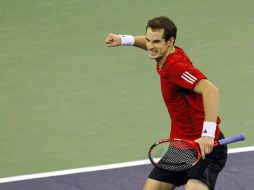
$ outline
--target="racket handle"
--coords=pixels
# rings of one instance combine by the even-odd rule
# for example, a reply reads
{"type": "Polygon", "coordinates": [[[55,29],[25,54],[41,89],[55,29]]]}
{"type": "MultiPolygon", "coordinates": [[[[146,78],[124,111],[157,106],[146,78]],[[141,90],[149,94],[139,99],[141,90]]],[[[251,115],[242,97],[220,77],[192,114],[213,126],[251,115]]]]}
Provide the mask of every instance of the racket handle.
{"type": "Polygon", "coordinates": [[[220,145],[224,145],[232,143],[239,141],[241,141],[245,140],[245,135],[244,134],[240,134],[235,136],[234,136],[223,139],[218,140],[218,144],[220,145]]]}

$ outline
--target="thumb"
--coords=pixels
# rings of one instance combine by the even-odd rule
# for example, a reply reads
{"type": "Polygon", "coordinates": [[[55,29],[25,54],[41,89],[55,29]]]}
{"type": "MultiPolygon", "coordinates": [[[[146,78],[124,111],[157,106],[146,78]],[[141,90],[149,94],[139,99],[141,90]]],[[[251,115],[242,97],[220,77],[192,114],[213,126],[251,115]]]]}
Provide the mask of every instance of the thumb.
{"type": "Polygon", "coordinates": [[[112,43],[113,41],[113,34],[111,32],[106,38],[105,43],[108,44],[112,43]]]}
{"type": "Polygon", "coordinates": [[[120,37],[118,37],[118,35],[111,33],[110,32],[106,38],[105,43],[108,44],[114,44],[118,42],[119,40],[120,42],[120,37]]]}

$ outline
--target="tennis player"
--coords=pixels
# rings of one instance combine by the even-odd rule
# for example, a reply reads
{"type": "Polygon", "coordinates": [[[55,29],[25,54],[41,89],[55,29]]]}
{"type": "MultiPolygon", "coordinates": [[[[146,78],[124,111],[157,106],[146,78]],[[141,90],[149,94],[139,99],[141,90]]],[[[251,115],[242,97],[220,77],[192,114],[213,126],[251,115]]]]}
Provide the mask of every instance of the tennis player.
{"type": "Polygon", "coordinates": [[[202,158],[195,166],[188,170],[180,172],[172,172],[161,169],[155,167],[151,172],[144,186],[144,190],[172,190],[181,185],[185,185],[185,190],[203,190],[214,189],[217,178],[220,172],[223,168],[227,159],[227,146],[213,148],[214,141],[223,138],[223,135],[219,128],[220,120],[218,116],[219,104],[219,89],[212,83],[208,79],[200,70],[193,66],[192,62],[186,54],[183,49],[175,45],[177,32],[177,28],[173,21],[166,17],[157,17],[148,21],[146,28],[145,36],[138,36],[109,34],[106,39],[106,43],[108,47],[123,46],[135,46],[147,50],[148,56],[156,61],[156,68],[157,72],[160,77],[161,89],[163,98],[171,119],[171,127],[170,138],[176,138],[185,139],[197,142],[200,146],[202,158]]]}

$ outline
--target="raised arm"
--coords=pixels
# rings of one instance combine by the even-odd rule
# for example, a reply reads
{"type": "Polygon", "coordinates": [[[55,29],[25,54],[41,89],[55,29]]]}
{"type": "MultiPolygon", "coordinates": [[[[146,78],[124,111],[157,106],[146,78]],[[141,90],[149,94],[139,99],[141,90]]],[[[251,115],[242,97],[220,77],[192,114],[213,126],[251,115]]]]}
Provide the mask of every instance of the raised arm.
{"type": "Polygon", "coordinates": [[[140,36],[122,35],[118,35],[111,33],[106,37],[106,38],[105,42],[108,47],[125,46],[134,46],[142,49],[147,50],[146,45],[146,41],[145,36],[140,36]]]}
{"type": "Polygon", "coordinates": [[[134,40],[135,38],[134,42],[134,46],[142,49],[147,50],[146,43],[146,41],[145,36],[134,36],[134,40]]]}

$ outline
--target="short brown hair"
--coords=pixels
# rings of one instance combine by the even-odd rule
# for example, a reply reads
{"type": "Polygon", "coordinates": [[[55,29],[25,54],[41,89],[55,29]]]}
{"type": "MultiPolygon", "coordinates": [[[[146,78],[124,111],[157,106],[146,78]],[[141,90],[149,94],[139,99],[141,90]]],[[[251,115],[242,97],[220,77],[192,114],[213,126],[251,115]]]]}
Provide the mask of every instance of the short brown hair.
{"type": "Polygon", "coordinates": [[[176,39],[177,31],[177,27],[176,26],[172,20],[165,16],[159,16],[161,17],[156,17],[148,21],[146,28],[146,31],[149,27],[150,28],[153,30],[160,29],[164,29],[164,37],[162,37],[166,40],[164,41],[168,41],[171,37],[173,37],[175,41],[176,39]]]}

